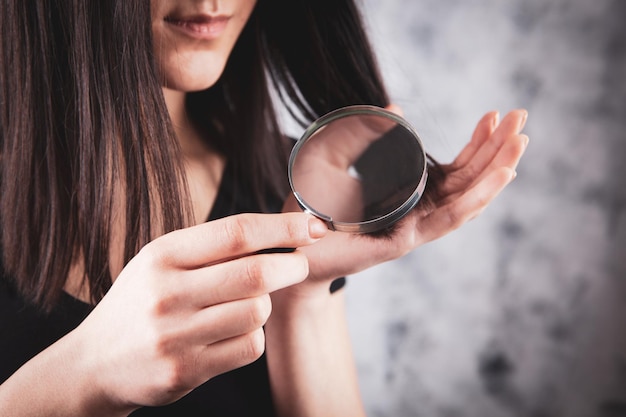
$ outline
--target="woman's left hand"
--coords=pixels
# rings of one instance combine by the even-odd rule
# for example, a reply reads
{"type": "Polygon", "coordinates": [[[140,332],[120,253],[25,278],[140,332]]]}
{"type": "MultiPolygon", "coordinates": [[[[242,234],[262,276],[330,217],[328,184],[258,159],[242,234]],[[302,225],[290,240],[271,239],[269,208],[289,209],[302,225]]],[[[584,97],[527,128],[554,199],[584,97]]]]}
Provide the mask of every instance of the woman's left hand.
{"type": "MultiPolygon", "coordinates": [[[[479,121],[470,141],[451,164],[442,165],[444,177],[439,185],[433,205],[420,204],[398,224],[391,236],[375,237],[364,235],[354,235],[343,232],[331,232],[316,244],[300,249],[309,258],[310,277],[301,284],[282,290],[306,294],[313,288],[328,289],[328,282],[336,278],[356,273],[374,265],[401,257],[422,244],[443,236],[456,229],[482,212],[497,195],[515,178],[517,165],[527,146],[528,137],[521,133],[527,118],[526,110],[514,110],[507,114],[499,124],[497,111],[488,113],[479,121]]],[[[284,204],[283,212],[300,210],[294,197],[290,196],[284,204]]],[[[400,111],[395,106],[389,106],[390,111],[400,111]]]]}

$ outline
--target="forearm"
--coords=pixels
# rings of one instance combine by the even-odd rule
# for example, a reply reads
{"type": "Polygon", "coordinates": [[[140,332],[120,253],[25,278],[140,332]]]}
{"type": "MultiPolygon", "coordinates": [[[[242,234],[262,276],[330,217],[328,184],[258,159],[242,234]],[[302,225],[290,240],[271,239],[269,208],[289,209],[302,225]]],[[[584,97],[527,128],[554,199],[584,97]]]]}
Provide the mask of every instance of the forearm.
{"type": "Polygon", "coordinates": [[[365,415],[360,395],[356,369],[351,347],[345,313],[345,303],[343,290],[331,295],[326,288],[325,292],[298,303],[289,302],[287,297],[273,297],[274,302],[273,313],[266,325],[267,356],[273,395],[280,416],[324,417],[365,415]]]}
{"type": "Polygon", "coordinates": [[[131,410],[121,410],[111,406],[98,391],[94,379],[86,369],[85,363],[81,361],[81,349],[72,339],[72,334],[69,334],[33,358],[25,364],[0,386],[0,415],[17,417],[28,416],[121,416],[129,414],[131,410]]]}

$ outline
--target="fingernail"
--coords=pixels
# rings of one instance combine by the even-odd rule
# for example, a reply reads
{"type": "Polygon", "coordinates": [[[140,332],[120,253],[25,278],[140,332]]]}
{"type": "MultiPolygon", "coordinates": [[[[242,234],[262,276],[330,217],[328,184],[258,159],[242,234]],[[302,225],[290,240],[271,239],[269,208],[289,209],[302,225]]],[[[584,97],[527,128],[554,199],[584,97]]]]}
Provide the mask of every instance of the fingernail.
{"type": "Polygon", "coordinates": [[[529,141],[529,137],[526,135],[521,135],[522,140],[524,148],[526,148],[528,145],[529,141]]]}
{"type": "Polygon", "coordinates": [[[496,111],[494,114],[493,118],[492,116],[491,124],[492,130],[496,128],[498,124],[499,120],[499,112],[496,111]]]}
{"type": "Polygon", "coordinates": [[[511,176],[511,181],[513,181],[517,176],[517,172],[514,170],[513,169],[511,176]]]}
{"type": "Polygon", "coordinates": [[[323,237],[327,234],[328,230],[326,224],[319,219],[313,216],[311,216],[308,222],[308,228],[310,237],[314,239],[319,239],[323,237]]]}
{"type": "Polygon", "coordinates": [[[520,123],[518,130],[519,131],[521,131],[525,125],[526,122],[528,117],[528,112],[526,111],[524,111],[520,123]]]}

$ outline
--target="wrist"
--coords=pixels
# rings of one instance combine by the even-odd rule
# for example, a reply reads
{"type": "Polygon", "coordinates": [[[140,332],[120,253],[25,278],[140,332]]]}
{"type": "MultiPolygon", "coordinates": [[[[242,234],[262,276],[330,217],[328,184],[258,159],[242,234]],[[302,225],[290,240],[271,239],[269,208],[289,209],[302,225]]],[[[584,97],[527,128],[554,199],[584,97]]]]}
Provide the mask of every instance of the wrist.
{"type": "Polygon", "coordinates": [[[341,289],[331,292],[330,287],[332,282],[315,282],[305,286],[299,285],[286,288],[275,292],[271,294],[272,304],[272,313],[269,319],[268,324],[272,326],[278,323],[282,326],[302,323],[302,320],[327,322],[337,313],[336,304],[342,305],[343,301],[343,292],[341,289]]]}
{"type": "Polygon", "coordinates": [[[74,407],[81,415],[100,416],[128,416],[136,407],[124,404],[116,399],[114,395],[102,385],[103,366],[99,362],[98,358],[94,357],[92,347],[89,342],[80,337],[80,326],[60,340],[63,344],[60,348],[67,367],[68,383],[71,387],[70,394],[75,401],[74,407]]]}
{"type": "Polygon", "coordinates": [[[272,306],[273,313],[285,311],[292,312],[299,310],[315,310],[319,308],[323,308],[324,304],[329,300],[332,295],[329,290],[330,282],[315,281],[309,282],[307,280],[302,283],[281,289],[271,293],[272,306]]]}
{"type": "Polygon", "coordinates": [[[114,406],[113,402],[109,401],[98,386],[98,380],[87,364],[84,346],[73,331],[65,336],[27,362],[2,384],[0,391],[0,414],[16,416],[49,415],[82,416],[126,416],[133,410],[114,406]],[[33,381],[37,381],[37,389],[33,391],[33,381]]]}

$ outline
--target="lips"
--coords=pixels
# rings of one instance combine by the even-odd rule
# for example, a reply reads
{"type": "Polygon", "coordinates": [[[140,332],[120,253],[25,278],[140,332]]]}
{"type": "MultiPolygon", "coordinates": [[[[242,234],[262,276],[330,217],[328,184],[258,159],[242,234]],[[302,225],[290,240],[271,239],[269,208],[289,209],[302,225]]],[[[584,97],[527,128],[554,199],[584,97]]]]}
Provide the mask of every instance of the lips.
{"type": "Polygon", "coordinates": [[[185,16],[167,16],[164,20],[169,26],[181,33],[196,39],[207,40],[211,40],[219,37],[226,27],[230,18],[229,16],[221,15],[216,16],[201,14],[197,15],[185,16]]]}

